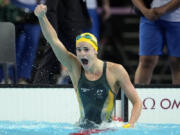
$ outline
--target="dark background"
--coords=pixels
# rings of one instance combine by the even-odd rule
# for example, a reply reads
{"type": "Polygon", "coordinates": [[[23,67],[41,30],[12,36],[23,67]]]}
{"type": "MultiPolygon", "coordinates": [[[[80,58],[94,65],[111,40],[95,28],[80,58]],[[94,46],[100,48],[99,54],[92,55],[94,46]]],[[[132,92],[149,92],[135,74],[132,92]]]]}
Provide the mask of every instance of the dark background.
{"type": "MultiPolygon", "coordinates": [[[[100,47],[99,57],[104,60],[111,61],[122,64],[126,69],[130,76],[132,82],[134,79],[135,72],[138,64],[138,59],[139,37],[139,18],[133,11],[132,4],[130,0],[110,0],[110,3],[112,10],[115,8],[119,10],[125,9],[129,9],[128,10],[122,13],[112,13],[111,17],[105,22],[100,21],[100,36],[101,38],[99,43],[100,47]]],[[[168,57],[165,53],[165,55],[161,56],[159,60],[159,62],[156,68],[155,69],[152,80],[151,84],[171,84],[171,76],[169,67],[168,62],[168,57]]],[[[36,70],[37,64],[42,56],[42,53],[46,44],[44,40],[41,40],[40,43],[38,52],[34,67],[34,73],[36,70]]],[[[101,8],[101,0],[98,1],[99,8],[101,8]]],[[[166,48],[164,51],[166,52],[166,48]]]]}

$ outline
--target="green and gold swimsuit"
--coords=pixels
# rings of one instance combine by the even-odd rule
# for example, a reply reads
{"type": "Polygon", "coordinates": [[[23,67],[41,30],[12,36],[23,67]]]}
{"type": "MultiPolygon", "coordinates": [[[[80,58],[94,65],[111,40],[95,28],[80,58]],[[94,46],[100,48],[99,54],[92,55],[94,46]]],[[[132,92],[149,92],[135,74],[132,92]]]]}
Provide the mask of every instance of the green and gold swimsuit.
{"type": "Polygon", "coordinates": [[[85,73],[83,68],[82,68],[80,80],[79,79],[77,94],[78,100],[80,107],[80,111],[81,115],[80,122],[81,123],[85,122],[87,124],[86,122],[91,123],[99,124],[103,122],[103,121],[110,122],[112,119],[112,112],[114,107],[115,99],[115,95],[111,89],[107,81],[106,76],[106,62],[104,62],[103,69],[103,73],[101,77],[98,80],[94,81],[90,81],[85,77],[85,73]]]}

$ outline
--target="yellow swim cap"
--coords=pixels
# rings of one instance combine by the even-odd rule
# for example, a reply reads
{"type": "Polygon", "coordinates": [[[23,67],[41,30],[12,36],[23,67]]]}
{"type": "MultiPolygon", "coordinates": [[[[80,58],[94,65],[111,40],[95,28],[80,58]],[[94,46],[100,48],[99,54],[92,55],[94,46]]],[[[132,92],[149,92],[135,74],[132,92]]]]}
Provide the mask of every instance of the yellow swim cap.
{"type": "Polygon", "coordinates": [[[93,34],[89,33],[83,33],[81,34],[76,37],[76,45],[81,42],[86,42],[90,44],[97,52],[98,50],[97,39],[93,34]]]}

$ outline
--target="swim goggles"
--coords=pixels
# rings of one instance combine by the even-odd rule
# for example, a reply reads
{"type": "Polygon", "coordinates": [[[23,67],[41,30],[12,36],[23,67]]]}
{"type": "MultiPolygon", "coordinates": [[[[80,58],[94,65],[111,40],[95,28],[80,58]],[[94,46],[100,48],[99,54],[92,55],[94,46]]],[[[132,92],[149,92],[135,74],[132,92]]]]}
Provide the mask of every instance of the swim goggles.
{"type": "Polygon", "coordinates": [[[76,45],[81,42],[86,42],[90,44],[97,52],[98,50],[97,39],[96,38],[93,34],[89,33],[85,33],[78,35],[76,38],[76,45]]]}

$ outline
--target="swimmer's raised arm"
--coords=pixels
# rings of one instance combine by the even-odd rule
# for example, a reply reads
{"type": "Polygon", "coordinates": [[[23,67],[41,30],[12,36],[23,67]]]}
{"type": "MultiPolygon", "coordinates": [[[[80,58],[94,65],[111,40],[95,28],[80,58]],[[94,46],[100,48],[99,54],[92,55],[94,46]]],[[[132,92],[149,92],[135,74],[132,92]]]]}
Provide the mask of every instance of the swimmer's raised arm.
{"type": "Polygon", "coordinates": [[[50,44],[56,56],[61,63],[67,67],[70,72],[72,71],[72,67],[74,71],[78,65],[80,65],[80,64],[75,55],[74,55],[66,49],[61,41],[59,40],[56,32],[48,20],[46,16],[47,8],[45,5],[41,4],[37,6],[34,12],[36,16],[37,16],[40,23],[40,24],[42,31],[43,34],[46,39],[50,44]]]}

